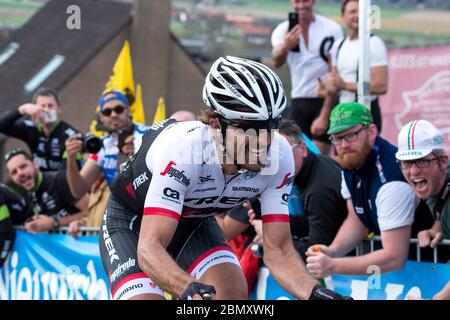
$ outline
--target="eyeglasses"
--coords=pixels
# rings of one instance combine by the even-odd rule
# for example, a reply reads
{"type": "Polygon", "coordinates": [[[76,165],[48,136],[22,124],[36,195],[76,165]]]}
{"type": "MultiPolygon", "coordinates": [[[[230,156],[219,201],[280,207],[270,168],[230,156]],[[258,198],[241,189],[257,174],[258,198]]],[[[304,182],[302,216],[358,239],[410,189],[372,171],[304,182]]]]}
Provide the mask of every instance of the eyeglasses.
{"type": "Polygon", "coordinates": [[[9,160],[15,156],[20,154],[24,154],[25,153],[22,149],[18,148],[14,148],[9,151],[5,153],[4,158],[4,162],[8,162],[9,160]]]}
{"type": "Polygon", "coordinates": [[[340,145],[342,144],[342,140],[344,140],[349,143],[350,143],[356,140],[359,133],[360,132],[368,127],[366,126],[362,126],[361,128],[355,131],[348,133],[345,135],[340,137],[330,136],[329,140],[330,140],[332,144],[336,145],[340,145]]]}
{"type": "Polygon", "coordinates": [[[409,169],[411,168],[413,164],[415,164],[417,168],[423,169],[429,167],[432,161],[438,160],[441,158],[439,157],[434,157],[436,158],[428,159],[422,159],[403,161],[399,161],[400,167],[403,169],[409,169]]]}
{"type": "Polygon", "coordinates": [[[114,111],[117,115],[122,114],[125,110],[126,107],[122,105],[118,105],[113,108],[106,108],[102,110],[101,111],[102,115],[106,116],[107,117],[111,116],[112,112],[114,111]]]}
{"type": "Polygon", "coordinates": [[[269,131],[272,129],[277,129],[280,121],[281,117],[264,121],[252,121],[246,120],[248,121],[231,120],[220,117],[219,119],[219,123],[220,123],[222,127],[227,127],[229,125],[236,127],[245,131],[252,129],[255,130],[260,130],[264,129],[269,131]]]}

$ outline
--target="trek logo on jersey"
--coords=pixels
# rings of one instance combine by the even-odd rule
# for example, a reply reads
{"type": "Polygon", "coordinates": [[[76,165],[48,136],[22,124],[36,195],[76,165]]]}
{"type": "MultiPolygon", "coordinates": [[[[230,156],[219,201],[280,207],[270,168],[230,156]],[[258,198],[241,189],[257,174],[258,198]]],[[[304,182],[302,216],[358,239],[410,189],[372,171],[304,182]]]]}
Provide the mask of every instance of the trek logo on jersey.
{"type": "Polygon", "coordinates": [[[147,176],[147,172],[145,172],[141,174],[133,181],[133,186],[136,191],[141,185],[150,179],[147,176]]]}
{"type": "Polygon", "coordinates": [[[294,176],[290,177],[289,177],[291,173],[289,172],[290,173],[286,174],[283,180],[280,185],[276,187],[276,189],[280,189],[286,185],[287,186],[293,183],[294,179],[294,176]]]}
{"type": "Polygon", "coordinates": [[[230,197],[226,196],[222,197],[219,199],[219,196],[210,196],[212,197],[198,198],[189,198],[184,200],[185,204],[187,204],[191,203],[196,205],[207,204],[214,204],[218,198],[219,200],[218,203],[223,204],[236,205],[241,203],[248,199],[248,197],[230,197]]]}
{"type": "Polygon", "coordinates": [[[187,187],[190,183],[190,179],[185,175],[184,174],[184,170],[180,171],[174,168],[173,166],[177,164],[173,161],[170,161],[166,167],[163,172],[160,173],[161,176],[165,176],[168,174],[169,176],[187,187]]]}

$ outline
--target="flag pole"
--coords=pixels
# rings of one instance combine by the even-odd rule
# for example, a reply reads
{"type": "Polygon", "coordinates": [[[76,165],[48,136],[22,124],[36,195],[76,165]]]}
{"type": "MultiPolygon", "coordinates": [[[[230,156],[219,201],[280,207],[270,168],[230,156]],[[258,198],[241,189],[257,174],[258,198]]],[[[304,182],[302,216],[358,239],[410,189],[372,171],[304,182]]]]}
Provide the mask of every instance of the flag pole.
{"type": "Polygon", "coordinates": [[[358,82],[357,86],[358,92],[358,102],[364,105],[370,110],[370,63],[370,34],[371,28],[370,24],[371,0],[359,0],[359,45],[358,78],[358,82]]]}

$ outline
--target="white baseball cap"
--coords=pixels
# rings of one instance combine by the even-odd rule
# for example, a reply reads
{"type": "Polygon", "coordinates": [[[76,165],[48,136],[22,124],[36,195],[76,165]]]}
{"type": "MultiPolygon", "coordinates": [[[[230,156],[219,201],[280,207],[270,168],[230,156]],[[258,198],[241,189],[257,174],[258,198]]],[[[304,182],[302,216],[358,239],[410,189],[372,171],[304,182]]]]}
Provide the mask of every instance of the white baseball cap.
{"type": "Polygon", "coordinates": [[[398,147],[399,149],[395,156],[399,160],[413,160],[425,157],[431,153],[434,149],[444,149],[443,135],[433,124],[425,120],[417,120],[415,121],[411,121],[402,128],[398,136],[398,147]]]}

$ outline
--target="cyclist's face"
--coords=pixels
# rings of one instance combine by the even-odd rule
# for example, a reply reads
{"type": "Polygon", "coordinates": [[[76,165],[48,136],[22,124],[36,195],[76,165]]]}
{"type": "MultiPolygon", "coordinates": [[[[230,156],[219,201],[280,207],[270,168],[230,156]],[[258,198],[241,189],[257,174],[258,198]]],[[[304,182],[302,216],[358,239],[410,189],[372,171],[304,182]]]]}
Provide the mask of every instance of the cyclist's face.
{"type": "Polygon", "coordinates": [[[427,163],[428,166],[421,168],[414,163],[408,168],[402,167],[402,171],[405,178],[420,198],[424,199],[438,195],[445,181],[447,167],[448,157],[445,156],[438,158],[432,153],[422,159],[428,160],[432,160],[427,163]]]}
{"type": "Polygon", "coordinates": [[[11,178],[14,183],[28,191],[32,191],[35,186],[37,179],[38,169],[36,164],[29,160],[24,157],[26,156],[20,154],[15,156],[8,161],[6,165],[7,171],[11,178]]]}
{"type": "Polygon", "coordinates": [[[337,160],[344,169],[353,170],[361,167],[364,163],[373,146],[376,135],[376,127],[372,125],[363,129],[361,124],[332,136],[336,140],[341,142],[335,145],[338,156],[337,160]],[[346,138],[351,136],[352,138],[350,143],[346,138]]]}
{"type": "Polygon", "coordinates": [[[267,162],[267,155],[271,140],[270,132],[266,130],[258,130],[250,129],[245,131],[237,127],[229,125],[226,131],[226,148],[228,156],[233,158],[239,166],[248,170],[258,172],[267,162]]]}
{"type": "Polygon", "coordinates": [[[110,112],[107,117],[100,112],[100,119],[103,124],[108,131],[112,131],[116,132],[122,129],[129,127],[130,121],[130,116],[129,107],[124,105],[122,101],[118,100],[112,100],[105,103],[102,108],[102,111],[110,109],[113,110],[119,106],[123,106],[125,107],[124,111],[120,113],[116,113],[115,111],[110,112]]]}

